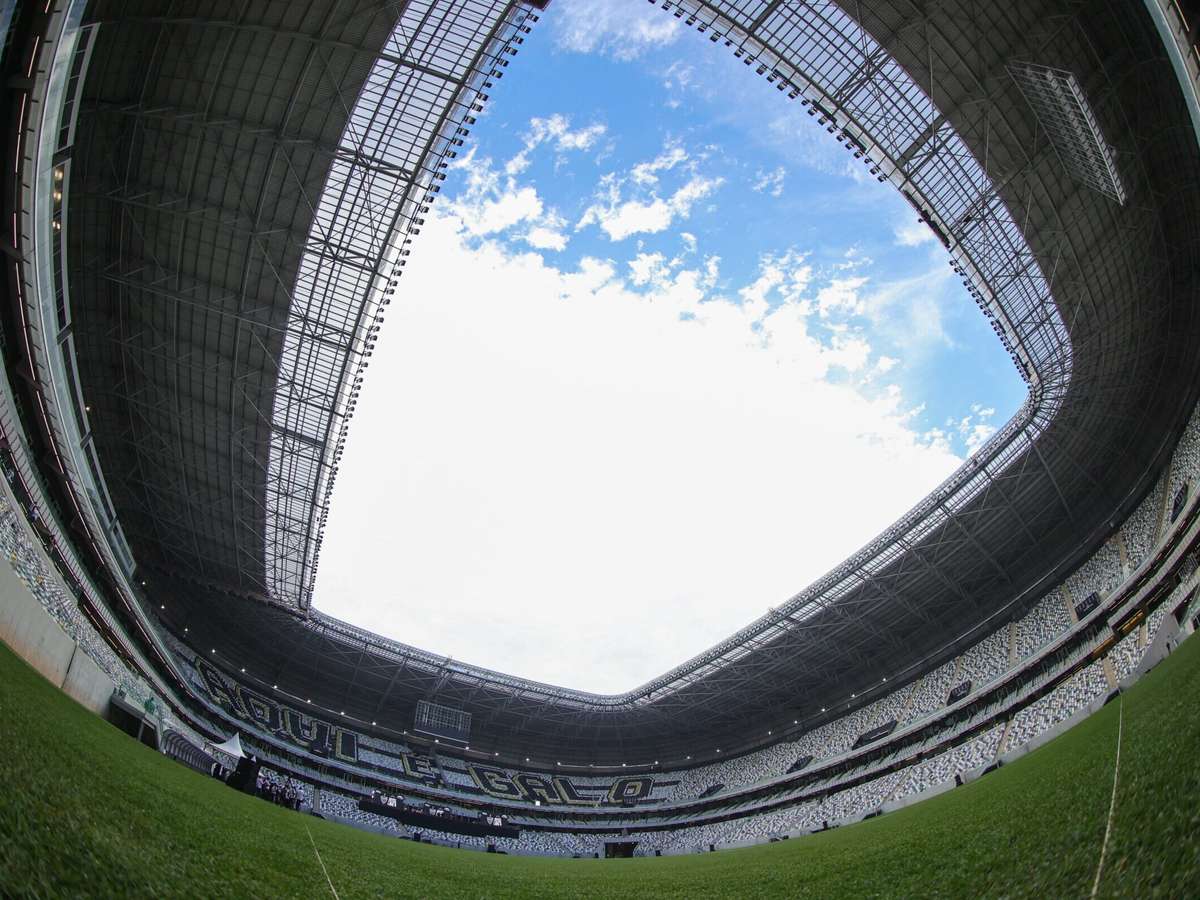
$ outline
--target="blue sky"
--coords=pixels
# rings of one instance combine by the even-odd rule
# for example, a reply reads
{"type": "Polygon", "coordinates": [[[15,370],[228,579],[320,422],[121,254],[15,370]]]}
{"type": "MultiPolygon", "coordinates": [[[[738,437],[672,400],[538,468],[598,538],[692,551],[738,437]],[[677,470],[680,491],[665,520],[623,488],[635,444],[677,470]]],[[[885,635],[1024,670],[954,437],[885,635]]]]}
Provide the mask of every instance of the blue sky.
{"type": "Polygon", "coordinates": [[[726,51],[644,2],[557,0],[527,40],[459,154],[391,308],[361,398],[333,502],[315,600],[318,608],[426,649],[537,679],[606,693],[628,689],[693,655],[806,586],[918,501],[1016,410],[1026,393],[1008,358],[952,273],[942,249],[891,186],[876,181],[807,115],[726,51]]]}

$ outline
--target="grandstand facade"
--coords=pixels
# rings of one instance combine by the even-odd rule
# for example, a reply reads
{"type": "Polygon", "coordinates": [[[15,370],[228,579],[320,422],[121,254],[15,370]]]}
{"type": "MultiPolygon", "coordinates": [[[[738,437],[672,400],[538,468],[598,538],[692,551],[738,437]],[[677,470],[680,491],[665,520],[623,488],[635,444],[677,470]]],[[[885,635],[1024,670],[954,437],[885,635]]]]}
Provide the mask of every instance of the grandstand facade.
{"type": "Polygon", "coordinates": [[[545,5],[503,0],[203,4],[65,0],[11,15],[0,61],[9,73],[6,261],[0,427],[5,552],[30,592],[114,681],[196,749],[235,730],[270,768],[300,781],[309,807],[377,829],[400,828],[383,799],[398,795],[446,811],[446,823],[499,814],[519,837],[446,836],[531,852],[594,854],[614,835],[664,853],[772,837],[854,820],[959,782],[1043,739],[1133,679],[1193,616],[1200,522],[1199,311],[1193,299],[1200,221],[1200,68],[1186,23],[1172,1],[942,3],[915,19],[910,3],[668,0],[661,8],[729,50],[829,130],[874,177],[894,183],[934,232],[1029,388],[1022,410],[938,489],[851,559],[706,653],[623,695],[599,696],[474,667],[381,637],[319,612],[310,596],[332,487],[379,328],[448,166],[545,5]]]}

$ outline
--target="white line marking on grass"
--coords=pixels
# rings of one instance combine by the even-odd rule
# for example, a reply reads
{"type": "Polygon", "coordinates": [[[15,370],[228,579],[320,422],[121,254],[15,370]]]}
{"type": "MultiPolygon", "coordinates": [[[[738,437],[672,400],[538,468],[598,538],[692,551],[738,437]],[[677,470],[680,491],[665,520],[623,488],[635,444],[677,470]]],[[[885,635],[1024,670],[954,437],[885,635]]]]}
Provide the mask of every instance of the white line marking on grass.
{"type": "Polygon", "coordinates": [[[320,855],[310,831],[306,824],[305,829],[316,856],[335,900],[340,900],[336,890],[330,878],[327,870],[320,855]]]}
{"type": "Polygon", "coordinates": [[[1112,794],[1105,833],[1098,864],[1090,896],[1092,899],[1097,896],[1115,812],[1115,806],[1117,794],[1120,756],[1123,727],[1123,695],[1119,700],[1119,719],[1112,794]]]}

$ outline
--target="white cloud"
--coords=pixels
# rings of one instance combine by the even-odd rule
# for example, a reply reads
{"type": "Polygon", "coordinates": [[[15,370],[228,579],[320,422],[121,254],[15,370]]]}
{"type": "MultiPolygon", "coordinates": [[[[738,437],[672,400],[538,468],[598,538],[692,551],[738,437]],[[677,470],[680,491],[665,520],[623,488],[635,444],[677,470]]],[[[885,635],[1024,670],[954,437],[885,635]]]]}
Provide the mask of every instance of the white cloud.
{"type": "Polygon", "coordinates": [[[968,454],[974,454],[997,430],[995,426],[988,424],[976,423],[964,438],[966,443],[968,454]]]}
{"type": "Polygon", "coordinates": [[[749,315],[764,316],[769,306],[784,303],[790,307],[792,316],[805,317],[813,311],[813,301],[805,295],[813,276],[813,268],[807,261],[806,255],[791,250],[781,255],[766,254],[759,259],[758,272],[754,281],[742,287],[739,291],[741,302],[749,315]]]}
{"type": "Polygon", "coordinates": [[[905,221],[893,227],[895,242],[898,246],[915,247],[929,242],[935,239],[933,232],[926,224],[914,219],[905,221]]]}
{"type": "Polygon", "coordinates": [[[844,315],[858,315],[864,310],[864,304],[860,296],[860,290],[867,282],[865,275],[845,278],[835,278],[818,292],[816,300],[817,309],[822,317],[828,317],[835,314],[844,315]]]}
{"type": "Polygon", "coordinates": [[[632,168],[630,175],[634,182],[645,185],[658,182],[658,172],[671,170],[688,159],[688,155],[681,145],[673,142],[654,160],[637,164],[632,168]]]}
{"type": "Polygon", "coordinates": [[[655,295],[667,296],[674,303],[680,306],[680,315],[692,321],[698,316],[694,306],[704,300],[705,296],[717,283],[720,273],[720,257],[713,255],[705,257],[703,267],[696,269],[682,268],[682,259],[678,257],[668,260],[660,253],[639,252],[633,259],[628,261],[629,281],[632,286],[642,288],[650,287],[655,295]]]}
{"type": "Polygon", "coordinates": [[[668,91],[685,89],[691,86],[695,79],[695,70],[693,65],[682,60],[676,60],[669,65],[663,76],[663,88],[668,91]]]}
{"type": "Polygon", "coordinates": [[[724,181],[720,178],[709,178],[696,175],[665,199],[653,191],[644,199],[622,199],[624,181],[610,174],[602,180],[597,199],[583,214],[576,226],[578,230],[593,224],[598,225],[612,241],[620,241],[634,234],[663,232],[679,219],[686,219],[696,203],[714,193],[724,181]]]}
{"type": "Polygon", "coordinates": [[[559,113],[546,117],[535,117],[531,119],[529,129],[525,134],[523,148],[505,164],[505,174],[512,176],[520,175],[530,164],[530,153],[544,144],[550,143],[560,158],[570,151],[585,151],[590,149],[606,134],[607,128],[603,123],[595,123],[576,129],[571,129],[569,118],[559,113]]]}
{"type": "Polygon", "coordinates": [[[786,170],[780,166],[769,172],[759,169],[756,174],[752,188],[755,192],[766,193],[773,197],[780,197],[782,194],[784,181],[786,177],[786,170]]]}
{"type": "Polygon", "coordinates": [[[659,280],[667,274],[669,270],[664,257],[661,253],[640,253],[628,264],[631,272],[630,279],[634,285],[643,286],[659,280]]]}
{"type": "Polygon", "coordinates": [[[951,424],[958,432],[967,450],[968,455],[973,454],[997,431],[997,426],[990,421],[996,413],[995,407],[985,407],[981,404],[971,404],[970,414],[951,424]]]}
{"type": "Polygon", "coordinates": [[[557,270],[537,252],[514,252],[498,241],[478,236],[458,216],[470,208],[453,205],[432,214],[391,309],[366,383],[334,498],[316,598],[317,607],[421,647],[522,675],[604,692],[625,690],[710,645],[783,600],[868,540],[959,464],[943,432],[916,431],[913,410],[898,387],[868,393],[843,373],[864,371],[872,354],[869,341],[852,330],[809,330],[815,299],[827,287],[801,253],[763,258],[754,279],[723,297],[713,293],[720,269],[716,256],[692,267],[643,251],[623,260],[585,259],[573,270],[557,270]]]}
{"type": "Polygon", "coordinates": [[[943,257],[932,262],[929,269],[915,276],[878,285],[863,296],[862,313],[870,321],[872,332],[894,344],[906,347],[909,355],[926,352],[931,346],[952,346],[952,340],[945,327],[941,305],[945,288],[952,283],[952,272],[943,257]]]}
{"type": "Polygon", "coordinates": [[[567,246],[568,238],[559,230],[543,226],[534,226],[522,238],[531,246],[538,249],[561,251],[567,246]]]}
{"type": "Polygon", "coordinates": [[[567,223],[556,210],[547,207],[534,187],[520,184],[512,175],[501,176],[493,167],[490,159],[476,160],[473,147],[466,157],[467,181],[465,189],[447,205],[464,232],[474,237],[486,237],[512,231],[518,226],[524,226],[524,232],[516,235],[535,248],[562,251],[569,241],[563,230],[567,223]]]}
{"type": "Polygon", "coordinates": [[[573,131],[564,132],[558,139],[555,145],[558,150],[588,150],[595,144],[598,138],[605,134],[607,127],[599,123],[593,123],[592,125],[573,131]]]}
{"type": "Polygon", "coordinates": [[[493,196],[480,196],[469,208],[464,204],[460,204],[459,209],[466,214],[463,220],[466,230],[475,235],[487,235],[502,231],[524,221],[535,221],[543,215],[544,208],[536,190],[530,186],[518,187],[510,184],[505,188],[498,189],[493,196]]]}
{"type": "Polygon", "coordinates": [[[651,49],[669,45],[675,42],[682,30],[679,21],[655,6],[623,0],[557,0],[549,20],[556,44],[559,48],[578,53],[601,53],[623,60],[635,59],[651,49]]]}

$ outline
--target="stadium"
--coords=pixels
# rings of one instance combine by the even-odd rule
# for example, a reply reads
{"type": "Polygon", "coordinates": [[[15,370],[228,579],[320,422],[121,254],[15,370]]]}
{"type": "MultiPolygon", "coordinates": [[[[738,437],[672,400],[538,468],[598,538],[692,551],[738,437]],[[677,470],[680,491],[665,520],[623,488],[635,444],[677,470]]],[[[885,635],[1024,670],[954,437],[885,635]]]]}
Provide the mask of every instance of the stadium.
{"type": "Polygon", "coordinates": [[[1200,17],[1177,1],[650,0],[656,11],[720,46],[844,146],[847,162],[897,190],[932,232],[1027,388],[1023,406],[930,495],[843,563],[720,643],[624,694],[600,694],[529,680],[403,644],[320,611],[313,590],[339,469],[385,317],[459,153],[526,41],[555,5],[534,0],[152,2],[148,0],[54,0],[0,5],[7,128],[0,418],[0,640],[1,884],[6,895],[455,896],[1189,896],[1200,886],[1198,658],[1200,522],[1200,258],[1200,17]]]}

